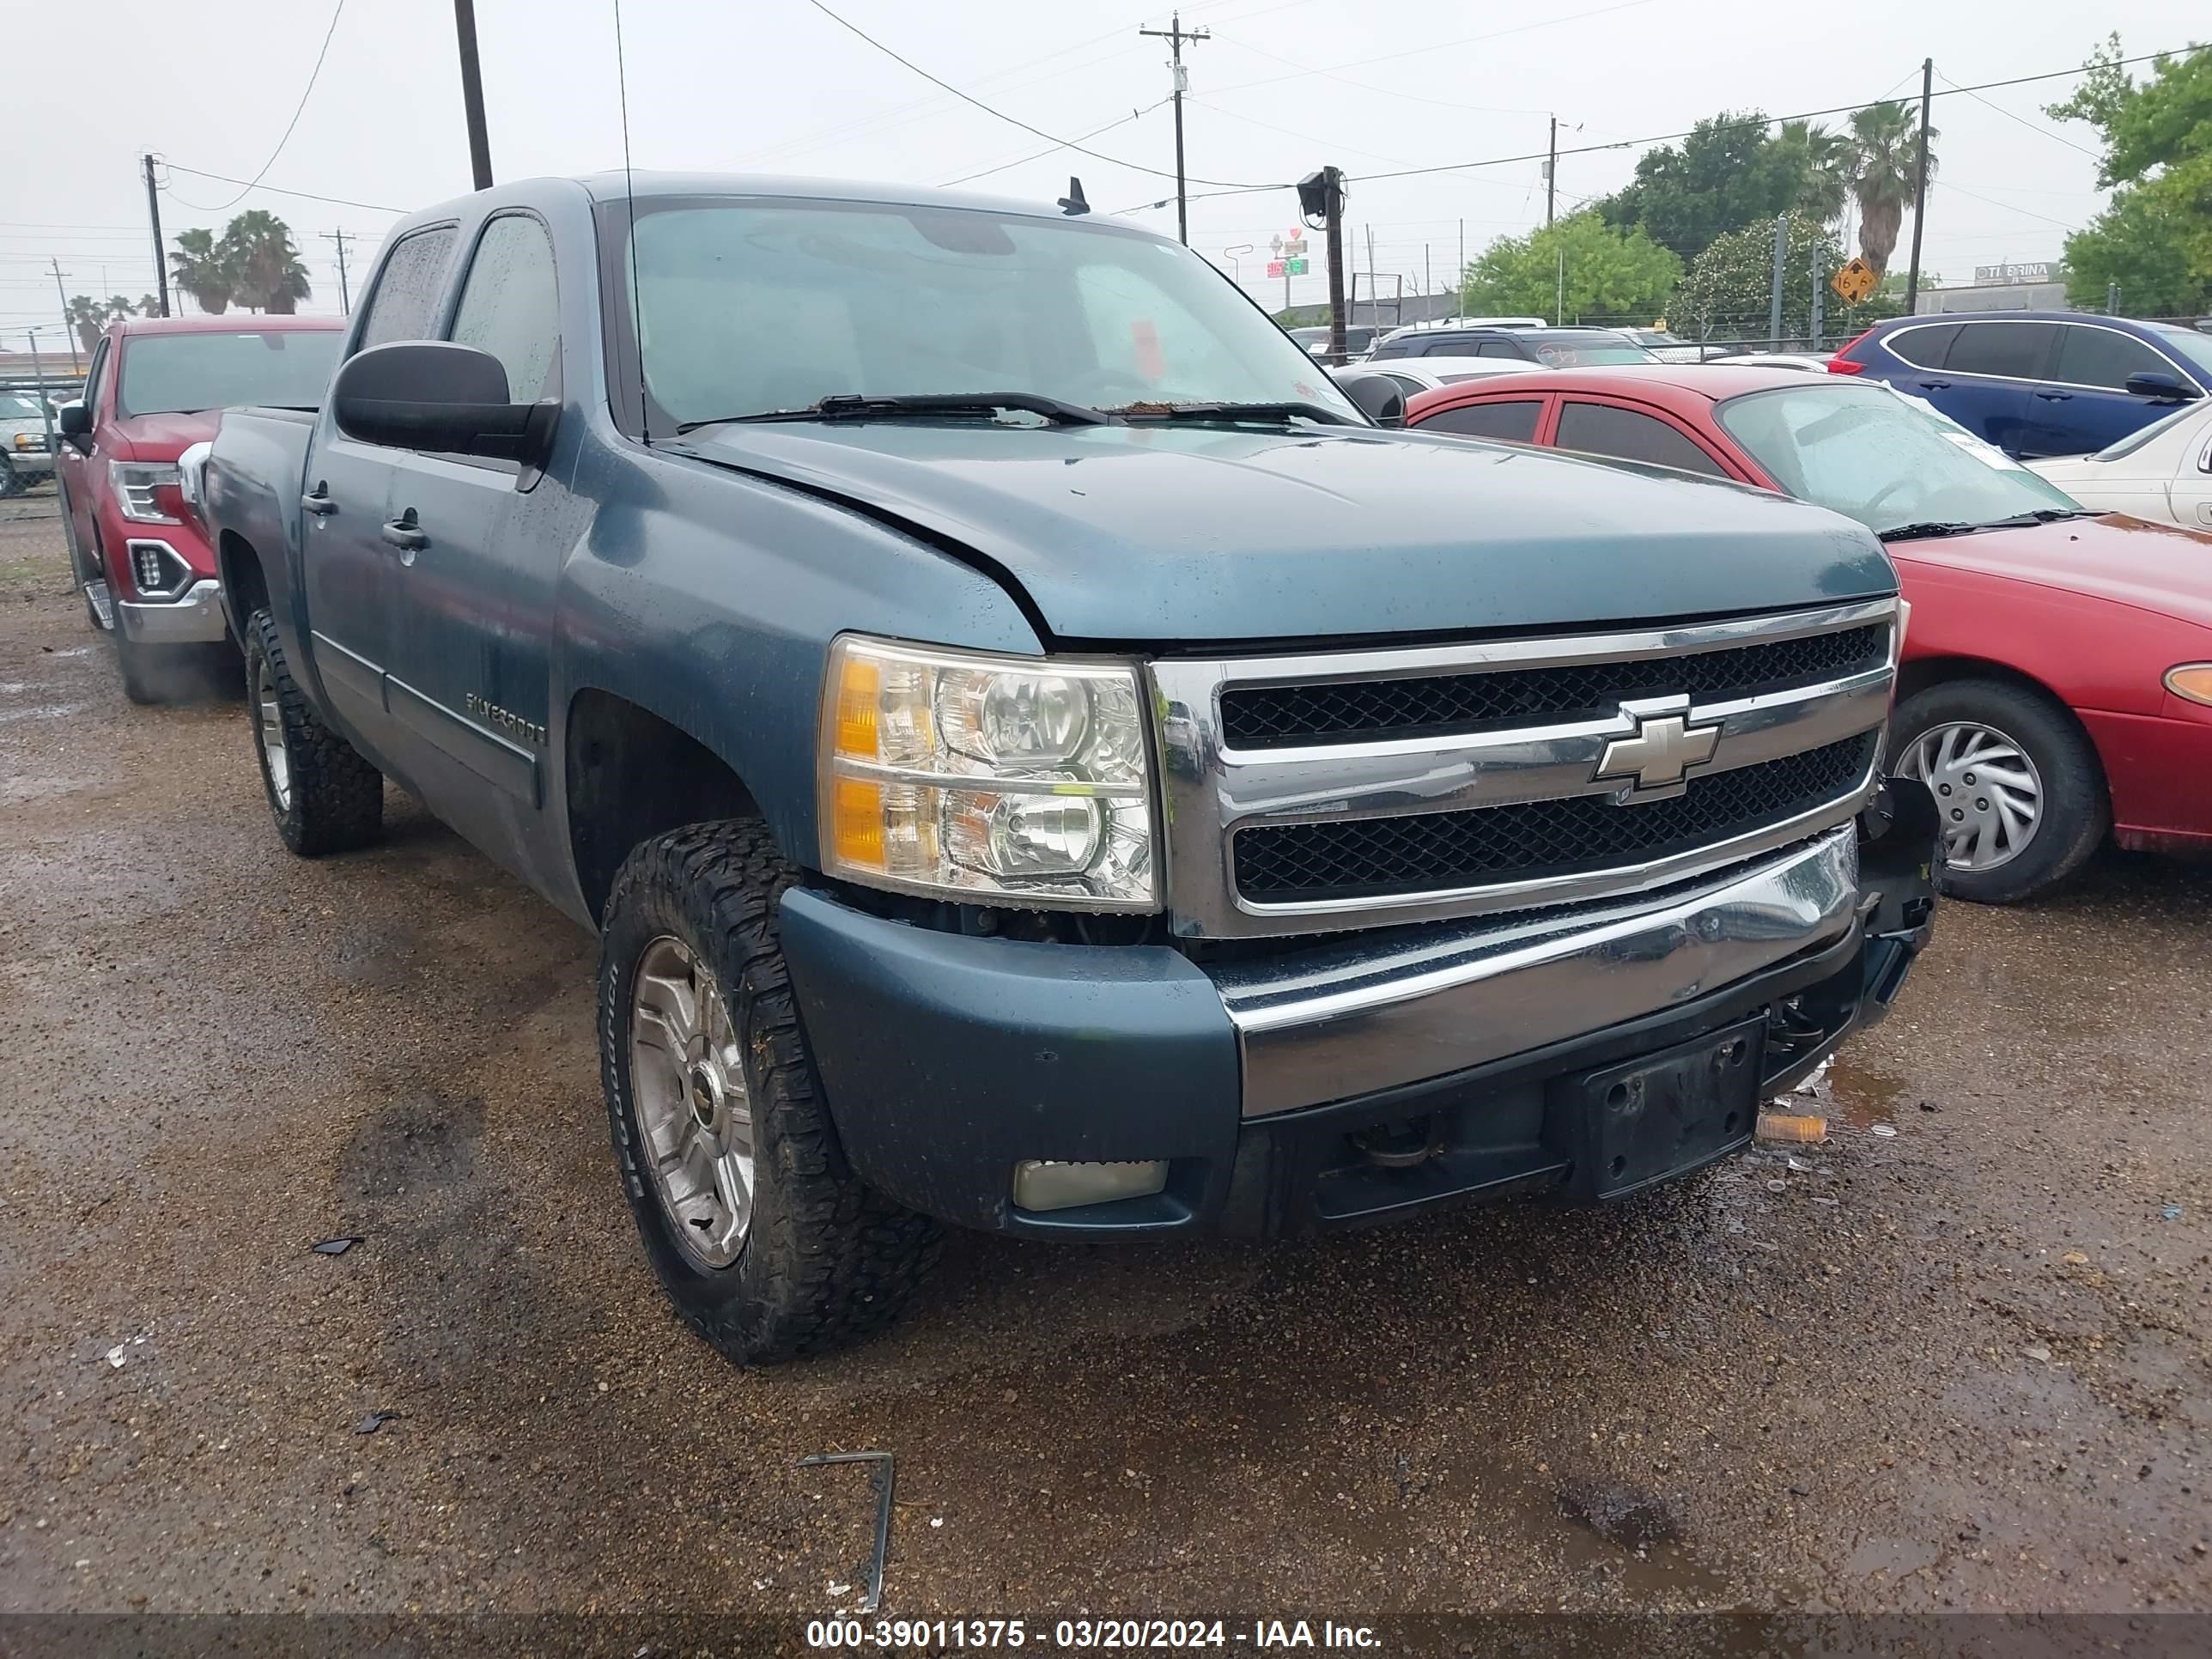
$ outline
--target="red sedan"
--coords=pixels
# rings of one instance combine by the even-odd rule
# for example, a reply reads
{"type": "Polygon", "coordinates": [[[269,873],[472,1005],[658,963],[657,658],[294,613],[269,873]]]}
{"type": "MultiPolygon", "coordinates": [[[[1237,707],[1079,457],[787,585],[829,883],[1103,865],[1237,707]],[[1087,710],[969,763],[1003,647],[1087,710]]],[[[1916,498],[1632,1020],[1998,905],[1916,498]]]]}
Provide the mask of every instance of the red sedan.
{"type": "Polygon", "coordinates": [[[1875,530],[1890,549],[1911,610],[1890,737],[1895,769],[1929,782],[1948,820],[1949,891],[1994,903],[2027,898],[2070,875],[2108,833],[2131,849],[2212,852],[2212,536],[2117,514],[2095,514],[1957,427],[1882,386],[1776,368],[1660,365],[1499,377],[1420,394],[1407,405],[1406,426],[1431,433],[1535,444],[1678,469],[1784,492],[1832,508],[1875,530]]]}

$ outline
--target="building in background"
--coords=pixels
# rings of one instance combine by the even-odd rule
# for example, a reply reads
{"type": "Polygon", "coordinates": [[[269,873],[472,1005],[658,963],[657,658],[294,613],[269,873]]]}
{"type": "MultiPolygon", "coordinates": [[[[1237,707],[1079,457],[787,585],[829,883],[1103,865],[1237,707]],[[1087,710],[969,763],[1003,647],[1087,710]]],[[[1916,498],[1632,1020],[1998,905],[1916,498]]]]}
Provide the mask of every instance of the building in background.
{"type": "Polygon", "coordinates": [[[1924,289],[1918,296],[1915,314],[2012,311],[2059,311],[2068,309],[2063,264],[2056,261],[2020,263],[1977,267],[1972,284],[1924,289]]]}

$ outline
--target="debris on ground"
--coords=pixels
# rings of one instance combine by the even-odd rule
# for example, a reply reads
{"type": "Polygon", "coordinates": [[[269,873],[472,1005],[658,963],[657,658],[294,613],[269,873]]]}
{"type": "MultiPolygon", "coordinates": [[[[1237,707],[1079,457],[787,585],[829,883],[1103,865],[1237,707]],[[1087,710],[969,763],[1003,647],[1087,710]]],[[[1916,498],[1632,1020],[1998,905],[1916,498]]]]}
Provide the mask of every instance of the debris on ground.
{"type": "Polygon", "coordinates": [[[2180,1219],[2182,1216],[2182,1206],[2179,1204],[2168,1204],[2162,1207],[2160,1213],[2160,1219],[2166,1221],[2173,1221],[2180,1219]]]}
{"type": "Polygon", "coordinates": [[[1886,1139],[1895,1138],[1899,1132],[1893,1125],[1877,1123],[1869,1127],[1869,1133],[1877,1137],[1886,1139]]]}
{"type": "Polygon", "coordinates": [[[354,1425],[354,1432],[357,1435],[369,1435],[377,1432],[385,1423],[400,1419],[404,1414],[395,1410],[378,1409],[365,1413],[354,1425]]]}
{"type": "MultiPolygon", "coordinates": [[[[867,1592],[854,1611],[864,1614],[875,1613],[880,1603],[887,1561],[890,1525],[894,1510],[895,1463],[891,1454],[881,1451],[810,1455],[798,1460],[801,1468],[852,1463],[869,1463],[877,1498],[873,1546],[866,1573],[867,1592]]],[[[832,1595],[842,1595],[848,1587],[830,1586],[832,1595]]]]}
{"type": "Polygon", "coordinates": [[[363,1236],[347,1235],[330,1237],[316,1242],[312,1248],[313,1252],[328,1255],[341,1255],[355,1245],[365,1242],[363,1236]]]}
{"type": "Polygon", "coordinates": [[[2076,1251],[2070,1251],[2064,1254],[2062,1259],[2066,1265],[2074,1266],[2084,1266],[2087,1264],[2088,1258],[2086,1254],[2076,1251]]]}
{"type": "Polygon", "coordinates": [[[1760,1113],[1755,1123],[1754,1138],[1763,1142],[1819,1145],[1825,1143],[1827,1134],[1827,1120],[1823,1116],[1814,1115],[1770,1111],[1760,1113]]]}
{"type": "Polygon", "coordinates": [[[2022,1351],[2025,1356],[2039,1362],[2049,1363],[2053,1358],[2051,1350],[2042,1343],[2027,1346],[2022,1351]]]}

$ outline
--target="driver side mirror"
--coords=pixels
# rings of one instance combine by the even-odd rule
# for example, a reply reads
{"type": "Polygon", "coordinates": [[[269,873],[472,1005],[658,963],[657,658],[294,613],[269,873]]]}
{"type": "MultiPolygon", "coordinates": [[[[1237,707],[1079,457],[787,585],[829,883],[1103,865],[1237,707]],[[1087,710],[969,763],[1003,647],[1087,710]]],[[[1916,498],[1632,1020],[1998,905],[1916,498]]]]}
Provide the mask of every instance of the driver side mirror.
{"type": "Polygon", "coordinates": [[[90,410],[82,400],[73,400],[61,404],[57,412],[57,428],[62,439],[70,442],[82,453],[90,453],[92,424],[90,410]]]}
{"type": "Polygon", "coordinates": [[[506,372],[498,359],[477,349],[447,342],[397,342],[365,349],[347,361],[336,375],[330,392],[332,416],[340,432],[363,443],[428,453],[466,454],[538,465],[548,453],[560,405],[550,399],[527,404],[512,403],[506,372]]]}
{"type": "Polygon", "coordinates": [[[1395,428],[1403,425],[1406,396],[1395,380],[1382,374],[1361,374],[1341,376],[1338,380],[1339,388],[1379,426],[1395,428]]]}
{"type": "Polygon", "coordinates": [[[2138,372],[2127,376],[2124,386],[2129,394],[2159,401],[2183,402],[2194,399],[2201,395],[2197,388],[2165,372],[2138,372]]]}

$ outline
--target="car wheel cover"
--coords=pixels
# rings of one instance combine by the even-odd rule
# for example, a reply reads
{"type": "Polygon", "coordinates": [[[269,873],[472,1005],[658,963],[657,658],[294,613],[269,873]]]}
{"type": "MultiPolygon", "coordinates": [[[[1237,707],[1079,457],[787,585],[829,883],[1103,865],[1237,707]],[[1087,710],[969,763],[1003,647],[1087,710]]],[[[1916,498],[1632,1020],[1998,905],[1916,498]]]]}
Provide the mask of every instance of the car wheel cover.
{"type": "Polygon", "coordinates": [[[1927,783],[1942,814],[1948,862],[1954,871],[1971,873],[1993,870],[2014,861],[2033,842],[2045,816],[2046,789],[2039,771],[2022,744],[1999,729],[1974,720],[1936,724],[1914,738],[1900,760],[1899,775],[1927,783]]]}

